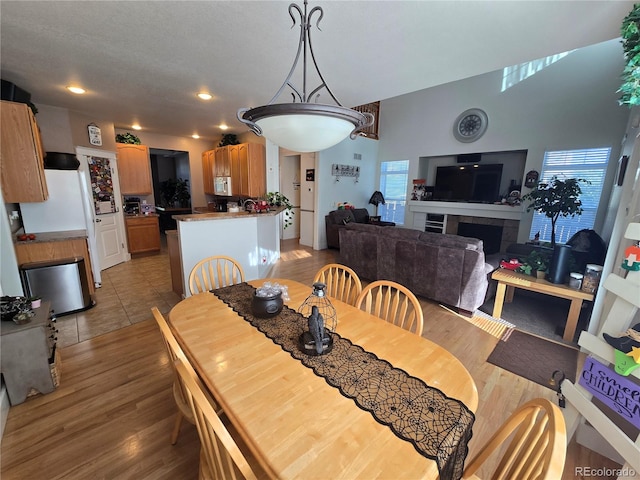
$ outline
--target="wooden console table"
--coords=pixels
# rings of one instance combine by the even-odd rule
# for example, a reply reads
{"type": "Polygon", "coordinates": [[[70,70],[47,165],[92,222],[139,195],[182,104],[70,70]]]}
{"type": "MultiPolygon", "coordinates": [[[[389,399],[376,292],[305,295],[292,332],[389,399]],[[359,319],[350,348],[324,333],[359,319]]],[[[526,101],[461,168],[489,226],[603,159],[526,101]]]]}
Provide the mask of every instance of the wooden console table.
{"type": "Polygon", "coordinates": [[[583,300],[593,301],[594,295],[583,291],[570,288],[566,285],[559,284],[555,284],[543,279],[539,279],[523,274],[518,273],[501,268],[493,272],[492,279],[497,280],[498,282],[493,312],[493,318],[501,318],[503,304],[505,300],[509,303],[513,300],[514,289],[519,288],[571,300],[571,303],[563,335],[563,340],[572,342],[575,332],[579,315],[582,305],[583,300]]]}

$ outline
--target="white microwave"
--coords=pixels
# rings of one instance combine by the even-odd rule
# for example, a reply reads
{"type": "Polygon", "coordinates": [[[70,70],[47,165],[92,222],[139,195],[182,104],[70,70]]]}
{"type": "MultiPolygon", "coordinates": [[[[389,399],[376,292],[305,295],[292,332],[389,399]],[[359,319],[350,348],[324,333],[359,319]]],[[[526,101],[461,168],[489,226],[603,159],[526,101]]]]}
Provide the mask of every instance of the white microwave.
{"type": "Polygon", "coordinates": [[[231,187],[231,177],[215,177],[214,182],[214,192],[216,195],[227,196],[232,196],[231,187]]]}

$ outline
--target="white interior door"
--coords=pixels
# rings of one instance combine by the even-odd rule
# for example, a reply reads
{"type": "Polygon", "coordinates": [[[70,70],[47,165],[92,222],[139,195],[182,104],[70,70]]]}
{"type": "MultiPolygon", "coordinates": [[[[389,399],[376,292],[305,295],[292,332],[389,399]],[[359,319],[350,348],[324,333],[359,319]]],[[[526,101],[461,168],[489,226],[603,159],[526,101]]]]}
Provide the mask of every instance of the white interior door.
{"type": "MultiPolygon", "coordinates": [[[[80,170],[84,170],[85,184],[87,188],[87,224],[93,226],[93,231],[89,236],[94,242],[94,251],[99,263],[99,270],[101,271],[126,261],[128,256],[124,240],[125,236],[124,221],[122,215],[122,198],[120,192],[116,158],[115,153],[77,147],[78,158],[81,162],[80,170]],[[113,197],[113,207],[111,212],[107,209],[101,209],[96,204],[96,193],[101,189],[110,189],[113,197]],[[101,170],[100,174],[101,180],[93,180],[90,170],[95,167],[89,164],[90,157],[108,160],[108,167],[101,170]]],[[[93,177],[96,178],[95,171],[93,177]]]]}

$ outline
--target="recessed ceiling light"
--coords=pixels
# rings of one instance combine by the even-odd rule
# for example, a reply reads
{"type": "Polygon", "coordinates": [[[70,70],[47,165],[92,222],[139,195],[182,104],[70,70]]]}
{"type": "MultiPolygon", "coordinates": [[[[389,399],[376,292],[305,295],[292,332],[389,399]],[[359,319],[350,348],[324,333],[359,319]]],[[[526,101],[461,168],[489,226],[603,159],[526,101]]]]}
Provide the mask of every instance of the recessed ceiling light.
{"type": "Polygon", "coordinates": [[[198,97],[203,100],[210,100],[212,99],[212,95],[206,92],[202,92],[197,94],[198,97]]]}
{"type": "Polygon", "coordinates": [[[142,128],[139,124],[135,124],[131,126],[132,129],[137,130],[141,130],[142,128]]]}
{"type": "Polygon", "coordinates": [[[200,137],[198,134],[194,134],[193,133],[192,138],[197,139],[201,138],[200,137]]]}
{"type": "Polygon", "coordinates": [[[227,130],[228,128],[229,127],[225,124],[222,124],[218,127],[222,130],[227,130]]]}
{"type": "Polygon", "coordinates": [[[86,92],[83,88],[75,86],[67,86],[66,88],[71,92],[75,94],[83,94],[86,92]]]}

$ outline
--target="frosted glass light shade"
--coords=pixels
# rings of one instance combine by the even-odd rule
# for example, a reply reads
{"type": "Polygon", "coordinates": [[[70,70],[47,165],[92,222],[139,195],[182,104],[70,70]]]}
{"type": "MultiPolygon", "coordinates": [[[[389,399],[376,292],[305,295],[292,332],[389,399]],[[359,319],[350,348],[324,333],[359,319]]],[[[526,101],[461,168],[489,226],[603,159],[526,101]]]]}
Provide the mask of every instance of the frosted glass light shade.
{"type": "Polygon", "coordinates": [[[354,127],[353,123],[337,118],[314,115],[302,115],[294,114],[269,117],[257,121],[256,123],[262,130],[263,136],[279,146],[297,152],[314,152],[324,150],[337,144],[349,136],[354,127]]]}
{"type": "Polygon", "coordinates": [[[291,103],[289,104],[274,104],[241,111],[238,116],[243,122],[251,125],[254,132],[267,138],[278,146],[297,152],[316,152],[332,147],[351,135],[351,133],[370,124],[369,118],[357,111],[339,106],[303,103],[291,103]]]}

